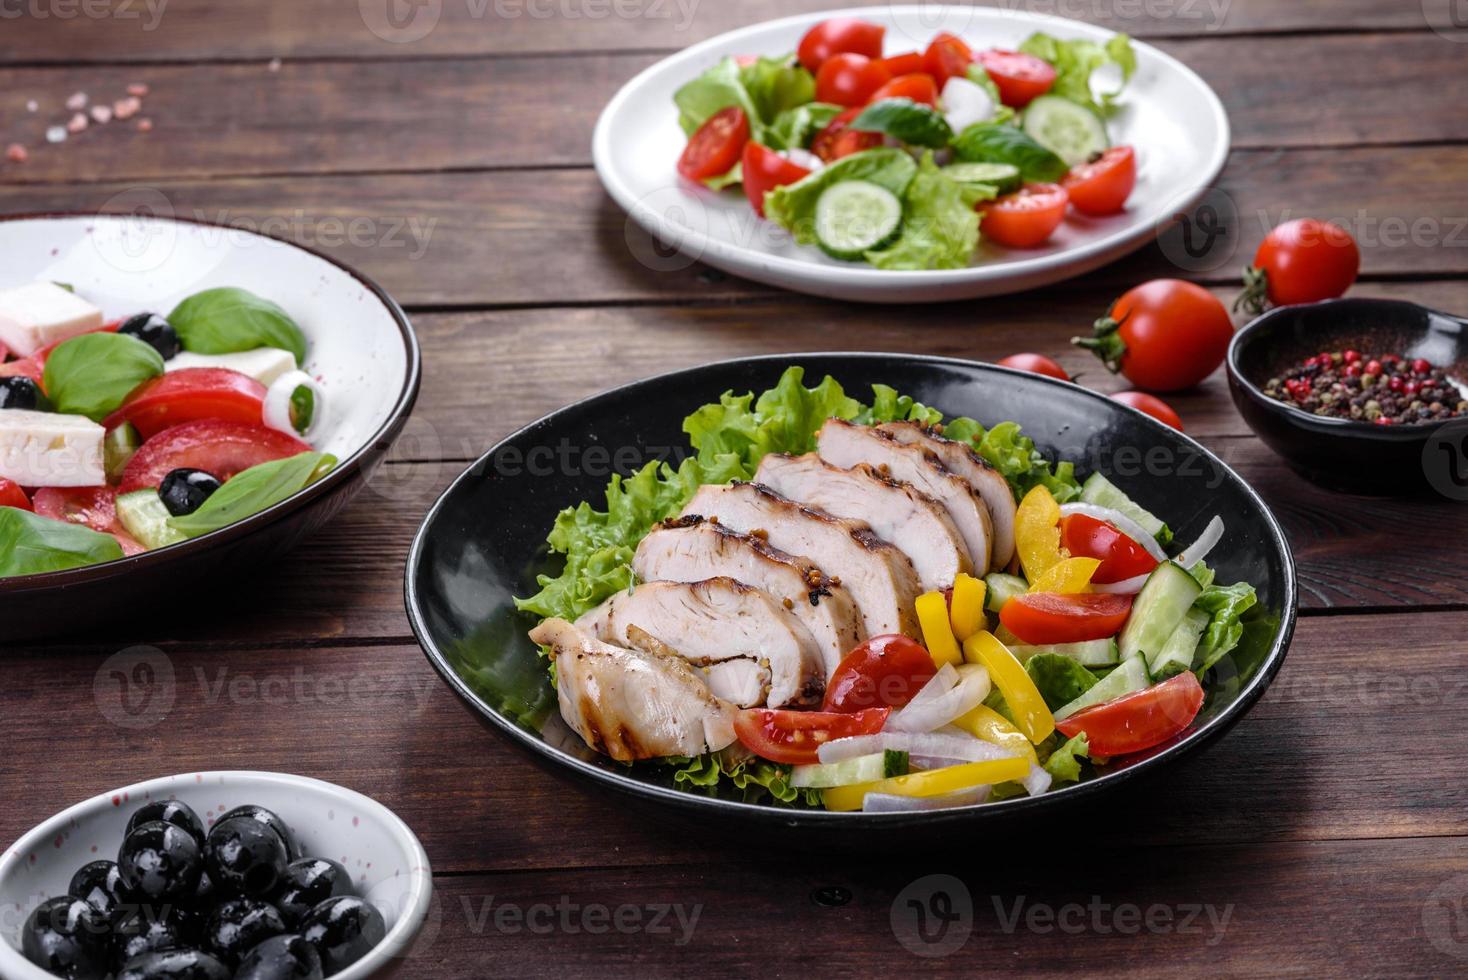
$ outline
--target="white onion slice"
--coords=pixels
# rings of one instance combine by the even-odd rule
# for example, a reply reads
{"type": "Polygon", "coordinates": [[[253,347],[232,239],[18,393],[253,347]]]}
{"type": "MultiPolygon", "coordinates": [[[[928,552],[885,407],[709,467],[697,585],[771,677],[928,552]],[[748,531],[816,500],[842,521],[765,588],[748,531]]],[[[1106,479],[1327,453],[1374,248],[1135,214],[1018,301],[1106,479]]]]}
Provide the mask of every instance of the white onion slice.
{"type": "Polygon", "coordinates": [[[885,726],[885,731],[904,732],[930,732],[945,725],[976,707],[987,697],[991,687],[988,671],[979,665],[965,665],[959,672],[959,683],[942,694],[921,701],[915,700],[890,716],[885,726]]]}
{"type": "Polygon", "coordinates": [[[1225,528],[1221,516],[1214,516],[1196,541],[1177,556],[1174,561],[1185,569],[1189,569],[1198,562],[1204,560],[1221,539],[1225,528]]]}
{"type": "Polygon", "coordinates": [[[1167,560],[1166,554],[1153,536],[1149,534],[1131,518],[1114,509],[1083,503],[1067,503],[1060,506],[1062,516],[1079,514],[1109,523],[1141,545],[1151,556],[1160,562],[1167,560]]]}
{"type": "Polygon", "coordinates": [[[779,154],[791,162],[814,173],[824,168],[825,162],[820,157],[809,151],[798,147],[783,151],[779,154]]]}
{"type": "Polygon", "coordinates": [[[325,407],[324,393],[315,379],[301,370],[292,370],[280,376],[269,387],[265,396],[262,415],[265,425],[307,441],[320,429],[325,407]],[[313,407],[310,421],[304,430],[296,430],[291,419],[291,404],[294,393],[301,387],[309,388],[313,398],[313,407]]]}
{"type": "Polygon", "coordinates": [[[987,800],[991,787],[986,784],[939,796],[925,797],[910,797],[890,794],[868,793],[864,798],[862,810],[866,812],[919,812],[945,809],[979,804],[987,800]]]}
{"type": "Polygon", "coordinates": [[[954,764],[1010,758],[1013,754],[998,746],[965,734],[957,735],[928,732],[903,732],[886,731],[876,734],[846,737],[822,744],[817,751],[821,763],[833,763],[889,750],[907,752],[913,758],[922,757],[950,759],[954,764]]]}
{"type": "Polygon", "coordinates": [[[1150,572],[1112,583],[1092,583],[1091,588],[1098,593],[1133,595],[1140,591],[1150,576],[1150,572]]]}
{"type": "Polygon", "coordinates": [[[940,103],[946,120],[956,135],[972,124],[990,119],[994,115],[996,107],[990,94],[981,86],[961,76],[953,76],[945,83],[940,96],[940,103]]]}
{"type": "Polygon", "coordinates": [[[1048,791],[1054,779],[1049,772],[1037,765],[1032,765],[1029,772],[1022,782],[1030,796],[1038,796],[1048,791]]]}

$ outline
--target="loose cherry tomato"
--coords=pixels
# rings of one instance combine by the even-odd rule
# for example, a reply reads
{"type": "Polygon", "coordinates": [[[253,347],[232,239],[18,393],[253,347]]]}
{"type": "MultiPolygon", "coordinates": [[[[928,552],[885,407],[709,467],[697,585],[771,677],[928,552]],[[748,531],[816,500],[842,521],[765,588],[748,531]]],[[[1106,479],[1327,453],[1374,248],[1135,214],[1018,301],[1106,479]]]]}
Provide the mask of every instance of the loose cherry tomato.
{"type": "Polygon", "coordinates": [[[817,73],[828,59],[839,53],[856,53],[872,59],[881,59],[885,31],[884,27],[854,18],[831,18],[817,24],[802,37],[797,49],[798,60],[809,71],[817,73]]]}
{"type": "Polygon", "coordinates": [[[884,99],[903,98],[931,106],[936,106],[938,98],[938,89],[932,76],[921,72],[894,77],[879,88],[870,98],[870,102],[876,102],[884,99]]]}
{"type": "Polygon", "coordinates": [[[1092,216],[1103,216],[1117,213],[1122,210],[1135,185],[1136,179],[1135,155],[1131,146],[1117,146],[1105,150],[1099,157],[1073,167],[1062,182],[1069,195],[1070,201],[1081,213],[1092,216]]]}
{"type": "Polygon", "coordinates": [[[1041,645],[1087,641],[1111,637],[1120,630],[1131,610],[1133,596],[1098,593],[1065,594],[1051,593],[1024,593],[1010,598],[1001,609],[1000,618],[1003,625],[1026,644],[1041,645]]]}
{"type": "Polygon", "coordinates": [[[1356,279],[1360,264],[1359,248],[1349,232],[1335,224],[1313,219],[1297,219],[1282,224],[1271,231],[1259,245],[1252,267],[1245,272],[1245,291],[1238,303],[1260,313],[1265,298],[1274,305],[1288,305],[1313,302],[1341,296],[1356,279]]]}
{"type": "Polygon", "coordinates": [[[905,75],[924,72],[924,57],[922,52],[913,51],[898,55],[886,57],[881,59],[884,66],[894,78],[905,75]]]}
{"type": "Polygon", "coordinates": [[[1001,245],[1016,248],[1027,248],[1042,245],[1059,226],[1065,215],[1068,199],[1065,189],[1055,184],[1037,183],[1027,185],[1019,190],[978,206],[983,217],[980,234],[1001,245]]]}
{"type": "Polygon", "coordinates": [[[703,123],[690,138],[679,159],[677,167],[679,173],[690,180],[701,180],[726,173],[739,161],[743,147],[750,135],[750,124],[743,110],[736,106],[729,106],[717,112],[703,123]]]}
{"type": "Polygon", "coordinates": [[[110,486],[62,488],[45,487],[35,490],[33,500],[34,511],[39,516],[84,526],[106,533],[117,529],[114,491],[110,486]]]}
{"type": "Polygon", "coordinates": [[[1070,377],[1064,369],[1055,361],[1045,356],[1034,353],[1020,353],[1003,358],[997,362],[998,365],[1043,375],[1065,381],[1071,381],[1070,377]]]}
{"type": "Polygon", "coordinates": [[[263,384],[237,371],[217,368],[187,368],[167,373],[144,383],[134,390],[117,410],[103,421],[108,430],[130,421],[145,440],[165,429],[187,422],[213,419],[260,425],[263,417],[263,404],[267,389],[263,384]]]}
{"type": "Polygon", "coordinates": [[[991,49],[980,53],[977,59],[998,88],[1001,101],[1006,105],[1016,108],[1021,108],[1037,97],[1049,91],[1056,79],[1056,72],[1050,64],[1039,58],[1025,53],[998,49],[991,49]]]}
{"type": "Polygon", "coordinates": [[[816,96],[818,101],[851,107],[865,105],[870,98],[891,77],[881,61],[875,61],[864,55],[853,53],[838,53],[827,59],[821,66],[816,78],[816,96]]]}
{"type": "Polygon", "coordinates": [[[168,472],[178,468],[190,468],[204,470],[222,481],[252,466],[309,451],[311,447],[293,436],[264,426],[217,420],[202,420],[173,427],[149,439],[138,449],[125,468],[118,488],[121,493],[159,485],[168,472]]]}
{"type": "Polygon", "coordinates": [[[1204,701],[1204,690],[1193,672],[1185,672],[1154,686],[1083,710],[1056,723],[1056,728],[1068,738],[1085,731],[1092,756],[1114,757],[1148,749],[1180,734],[1194,721],[1204,701]]]}
{"type": "Polygon", "coordinates": [[[853,107],[837,115],[812,140],[811,151],[824,161],[829,163],[854,153],[880,146],[883,140],[880,133],[849,130],[849,124],[861,111],[861,107],[853,107]]]}
{"type": "Polygon", "coordinates": [[[745,145],[742,156],[742,183],[746,195],[757,214],[764,216],[764,196],[769,190],[782,185],[793,183],[808,175],[810,171],[750,139],[745,145]]]}
{"type": "Polygon", "coordinates": [[[883,707],[848,713],[762,709],[746,709],[737,713],[734,724],[735,732],[742,745],[762,758],[791,765],[812,764],[819,761],[818,752],[820,745],[841,738],[877,733],[883,728],[891,709],[883,707]]]}
{"type": "Polygon", "coordinates": [[[824,711],[846,713],[877,707],[899,708],[907,704],[937,672],[932,657],[922,645],[904,634],[888,634],[871,638],[846,655],[828,681],[823,706],[824,711]]]}
{"type": "Polygon", "coordinates": [[[4,478],[0,478],[0,506],[7,506],[29,511],[33,510],[32,502],[18,484],[4,478]]]}
{"type": "Polygon", "coordinates": [[[1137,391],[1125,391],[1111,394],[1112,399],[1130,406],[1179,431],[1185,431],[1180,416],[1167,403],[1152,395],[1137,391]]]}
{"type": "Polygon", "coordinates": [[[940,32],[933,39],[924,53],[923,60],[924,70],[933,77],[940,89],[951,77],[966,77],[968,67],[974,60],[973,52],[966,43],[956,36],[947,32],[940,32]]]}
{"type": "Polygon", "coordinates": [[[1223,361],[1234,330],[1227,308],[1211,293],[1192,283],[1176,279],[1157,279],[1132,288],[1113,304],[1106,318],[1096,321],[1092,337],[1076,339],[1075,343],[1096,353],[1111,371],[1119,371],[1140,388],[1155,391],[1174,391],[1194,386],[1214,372],[1223,361]]]}
{"type": "Polygon", "coordinates": [[[1151,572],[1159,563],[1144,547],[1110,523],[1082,514],[1074,514],[1061,518],[1061,545],[1074,557],[1098,558],[1102,563],[1091,576],[1091,582],[1102,584],[1118,582],[1151,572]]]}

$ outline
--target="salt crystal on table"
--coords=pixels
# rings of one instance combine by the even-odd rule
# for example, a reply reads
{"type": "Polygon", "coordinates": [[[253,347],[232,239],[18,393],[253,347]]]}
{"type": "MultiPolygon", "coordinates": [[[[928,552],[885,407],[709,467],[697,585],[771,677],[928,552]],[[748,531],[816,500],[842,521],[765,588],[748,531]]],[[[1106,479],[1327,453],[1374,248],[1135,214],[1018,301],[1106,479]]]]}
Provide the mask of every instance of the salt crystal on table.
{"type": "Polygon", "coordinates": [[[142,118],[137,122],[136,127],[139,132],[150,132],[153,127],[153,121],[149,118],[142,118]]]}
{"type": "Polygon", "coordinates": [[[31,113],[37,112],[39,107],[36,100],[32,99],[27,101],[26,106],[27,111],[31,113]]]}
{"type": "Polygon", "coordinates": [[[27,161],[28,157],[28,153],[25,147],[20,144],[16,143],[8,146],[6,152],[7,159],[16,163],[23,163],[27,161]]]}
{"type": "Polygon", "coordinates": [[[85,130],[89,124],[87,116],[78,111],[69,121],[66,127],[69,133],[76,134],[85,130]]]}
{"type": "Polygon", "coordinates": [[[88,97],[86,93],[78,91],[66,99],[65,105],[68,110],[77,111],[83,109],[88,103],[88,97]]]}
{"type": "Polygon", "coordinates": [[[267,70],[273,73],[279,71],[282,66],[281,58],[277,57],[272,59],[267,65],[267,70]]]}
{"type": "Polygon", "coordinates": [[[92,119],[99,124],[105,124],[111,121],[113,114],[113,109],[107,106],[98,104],[91,107],[90,112],[92,119]]]}
{"type": "Polygon", "coordinates": [[[127,91],[129,95],[141,98],[149,93],[149,86],[144,83],[132,83],[127,86],[127,91]]]}
{"type": "Polygon", "coordinates": [[[136,114],[141,109],[141,102],[139,98],[131,96],[115,101],[113,108],[115,117],[120,120],[125,120],[136,114]]]}
{"type": "Polygon", "coordinates": [[[58,125],[48,127],[45,135],[48,142],[53,144],[65,142],[67,138],[67,131],[65,127],[58,125]]]}

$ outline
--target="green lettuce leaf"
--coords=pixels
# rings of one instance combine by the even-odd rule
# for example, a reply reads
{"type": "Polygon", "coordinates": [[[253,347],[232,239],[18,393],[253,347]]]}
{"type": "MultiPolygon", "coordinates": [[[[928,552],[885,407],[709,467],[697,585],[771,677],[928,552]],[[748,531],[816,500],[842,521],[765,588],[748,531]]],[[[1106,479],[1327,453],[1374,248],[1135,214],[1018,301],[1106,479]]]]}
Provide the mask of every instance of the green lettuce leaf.
{"type": "Polygon", "coordinates": [[[694,79],[686,83],[675,92],[674,101],[679,111],[679,124],[689,137],[715,113],[729,106],[739,106],[753,125],[759,120],[759,115],[743,82],[739,65],[733,57],[727,57],[694,79]]]}
{"type": "Polygon", "coordinates": [[[1240,618],[1257,603],[1257,592],[1247,581],[1227,586],[1208,585],[1195,601],[1194,606],[1210,614],[1210,620],[1201,638],[1196,656],[1200,660],[1195,672],[1200,678],[1220,659],[1238,645],[1245,629],[1240,618]]]}
{"type": "Polygon", "coordinates": [[[897,241],[885,249],[867,252],[865,257],[874,266],[885,269],[916,270],[962,268],[969,263],[979,239],[979,218],[974,205],[983,198],[980,192],[952,180],[942,173],[929,151],[923,158],[905,190],[902,229],[897,241]]]}
{"type": "Polygon", "coordinates": [[[815,244],[814,217],[817,199],[828,186],[846,180],[865,180],[883,187],[899,197],[903,196],[919,167],[908,154],[898,148],[882,147],[851,154],[794,183],[775,188],[767,193],[765,199],[766,216],[791,232],[800,244],[815,244]]]}
{"type": "Polygon", "coordinates": [[[1059,654],[1042,653],[1031,656],[1024,666],[1050,710],[1056,710],[1079,697],[1098,682],[1094,674],[1074,660],[1059,654]]]}
{"type": "Polygon", "coordinates": [[[1091,40],[1062,40],[1043,33],[1035,33],[1020,45],[1019,50],[1047,61],[1056,69],[1057,78],[1049,93],[1060,96],[1087,107],[1104,116],[1114,112],[1121,89],[1101,93],[1098,101],[1092,89],[1091,77],[1096,70],[1108,64],[1118,64],[1122,75],[1122,88],[1136,71],[1136,57],[1128,36],[1124,34],[1114,35],[1103,45],[1091,40]]]}
{"type": "Polygon", "coordinates": [[[754,108],[751,123],[767,124],[772,122],[782,113],[812,102],[815,97],[815,81],[813,75],[790,56],[780,58],[761,57],[739,69],[738,78],[754,108]]]}
{"type": "Polygon", "coordinates": [[[987,430],[974,419],[960,417],[945,424],[944,433],[948,438],[970,442],[978,453],[1004,476],[1019,499],[1039,484],[1045,486],[1060,504],[1079,497],[1080,485],[1075,476],[1073,463],[1064,460],[1051,466],[1030,439],[1022,435],[1020,427],[1014,422],[1002,422],[987,430]]]}
{"type": "Polygon", "coordinates": [[[782,111],[764,129],[762,136],[763,145],[775,150],[787,150],[797,148],[808,148],[814,136],[844,110],[841,106],[817,102],[811,103],[782,111]]]}
{"type": "Polygon", "coordinates": [[[735,758],[729,753],[712,753],[692,758],[674,757],[659,761],[670,768],[674,786],[683,790],[750,803],[770,802],[798,807],[822,807],[820,790],[796,788],[790,785],[791,767],[750,756],[735,758]]]}
{"type": "Polygon", "coordinates": [[[1077,782],[1081,775],[1081,765],[1079,760],[1089,756],[1088,738],[1082,731],[1052,752],[1043,764],[1043,768],[1053,776],[1055,786],[1067,782],[1077,782]]]}

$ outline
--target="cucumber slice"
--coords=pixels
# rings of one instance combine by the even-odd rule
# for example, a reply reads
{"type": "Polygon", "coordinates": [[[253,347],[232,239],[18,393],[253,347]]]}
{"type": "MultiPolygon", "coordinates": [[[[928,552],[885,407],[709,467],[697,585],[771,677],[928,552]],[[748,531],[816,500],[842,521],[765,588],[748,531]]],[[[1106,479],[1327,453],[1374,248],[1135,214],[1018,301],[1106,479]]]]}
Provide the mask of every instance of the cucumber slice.
{"type": "Polygon", "coordinates": [[[1088,108],[1059,96],[1045,95],[1034,99],[1024,111],[1022,125],[1023,131],[1036,141],[1058,155],[1068,166],[1074,167],[1110,146],[1103,120],[1088,108]]]}
{"type": "Polygon", "coordinates": [[[1118,638],[1120,656],[1125,660],[1137,655],[1145,655],[1149,664],[1156,663],[1169,639],[1182,622],[1202,590],[1195,579],[1174,562],[1163,562],[1149,577],[1134,601],[1130,615],[1118,638]]]}
{"type": "Polygon", "coordinates": [[[965,184],[983,184],[993,186],[999,194],[1008,193],[1019,189],[1022,184],[1022,178],[1019,168],[1007,163],[987,162],[957,162],[942,168],[941,173],[957,182],[965,184]]]}
{"type": "Polygon", "coordinates": [[[1079,697],[1054,712],[1054,720],[1059,721],[1082,710],[1147,688],[1152,684],[1143,657],[1136,656],[1126,660],[1079,697]]]}
{"type": "Polygon", "coordinates": [[[1110,667],[1117,665],[1120,661],[1117,643],[1111,638],[1079,642],[1036,646],[1022,644],[1009,647],[1011,651],[1022,663],[1039,654],[1055,654],[1074,660],[1081,665],[1090,668],[1110,667]]]}
{"type": "Polygon", "coordinates": [[[110,481],[116,481],[120,479],[128,463],[141,445],[141,439],[135,427],[128,421],[106,432],[103,447],[105,473],[110,481]]]}
{"type": "Polygon", "coordinates": [[[835,183],[824,191],[817,200],[814,218],[814,231],[819,247],[833,258],[850,261],[861,260],[867,251],[879,248],[895,240],[899,232],[902,218],[902,205],[897,196],[885,188],[867,181],[853,180],[835,183]]]}
{"type": "Polygon", "coordinates": [[[878,752],[869,755],[859,756],[836,763],[793,766],[791,774],[791,786],[799,788],[827,788],[879,780],[888,777],[888,752],[878,752]]]}
{"type": "Polygon", "coordinates": [[[1080,501],[1115,510],[1132,519],[1164,546],[1172,541],[1172,533],[1166,524],[1136,503],[1112,483],[1099,473],[1094,473],[1083,483],[1080,501]]]}
{"type": "Polygon", "coordinates": [[[986,609],[997,614],[1009,599],[1016,595],[1022,594],[1028,590],[1028,584],[1023,578],[1003,573],[991,573],[984,578],[987,590],[986,609]]]}
{"type": "Polygon", "coordinates": [[[187,536],[173,528],[169,523],[170,514],[155,489],[146,488],[117,496],[115,503],[116,517],[130,535],[150,550],[187,540],[187,536]]]}
{"type": "Polygon", "coordinates": [[[1149,671],[1157,681],[1163,680],[1191,669],[1199,641],[1210,620],[1210,615],[1197,608],[1190,608],[1183,620],[1168,639],[1157,656],[1149,658],[1149,671]]]}

